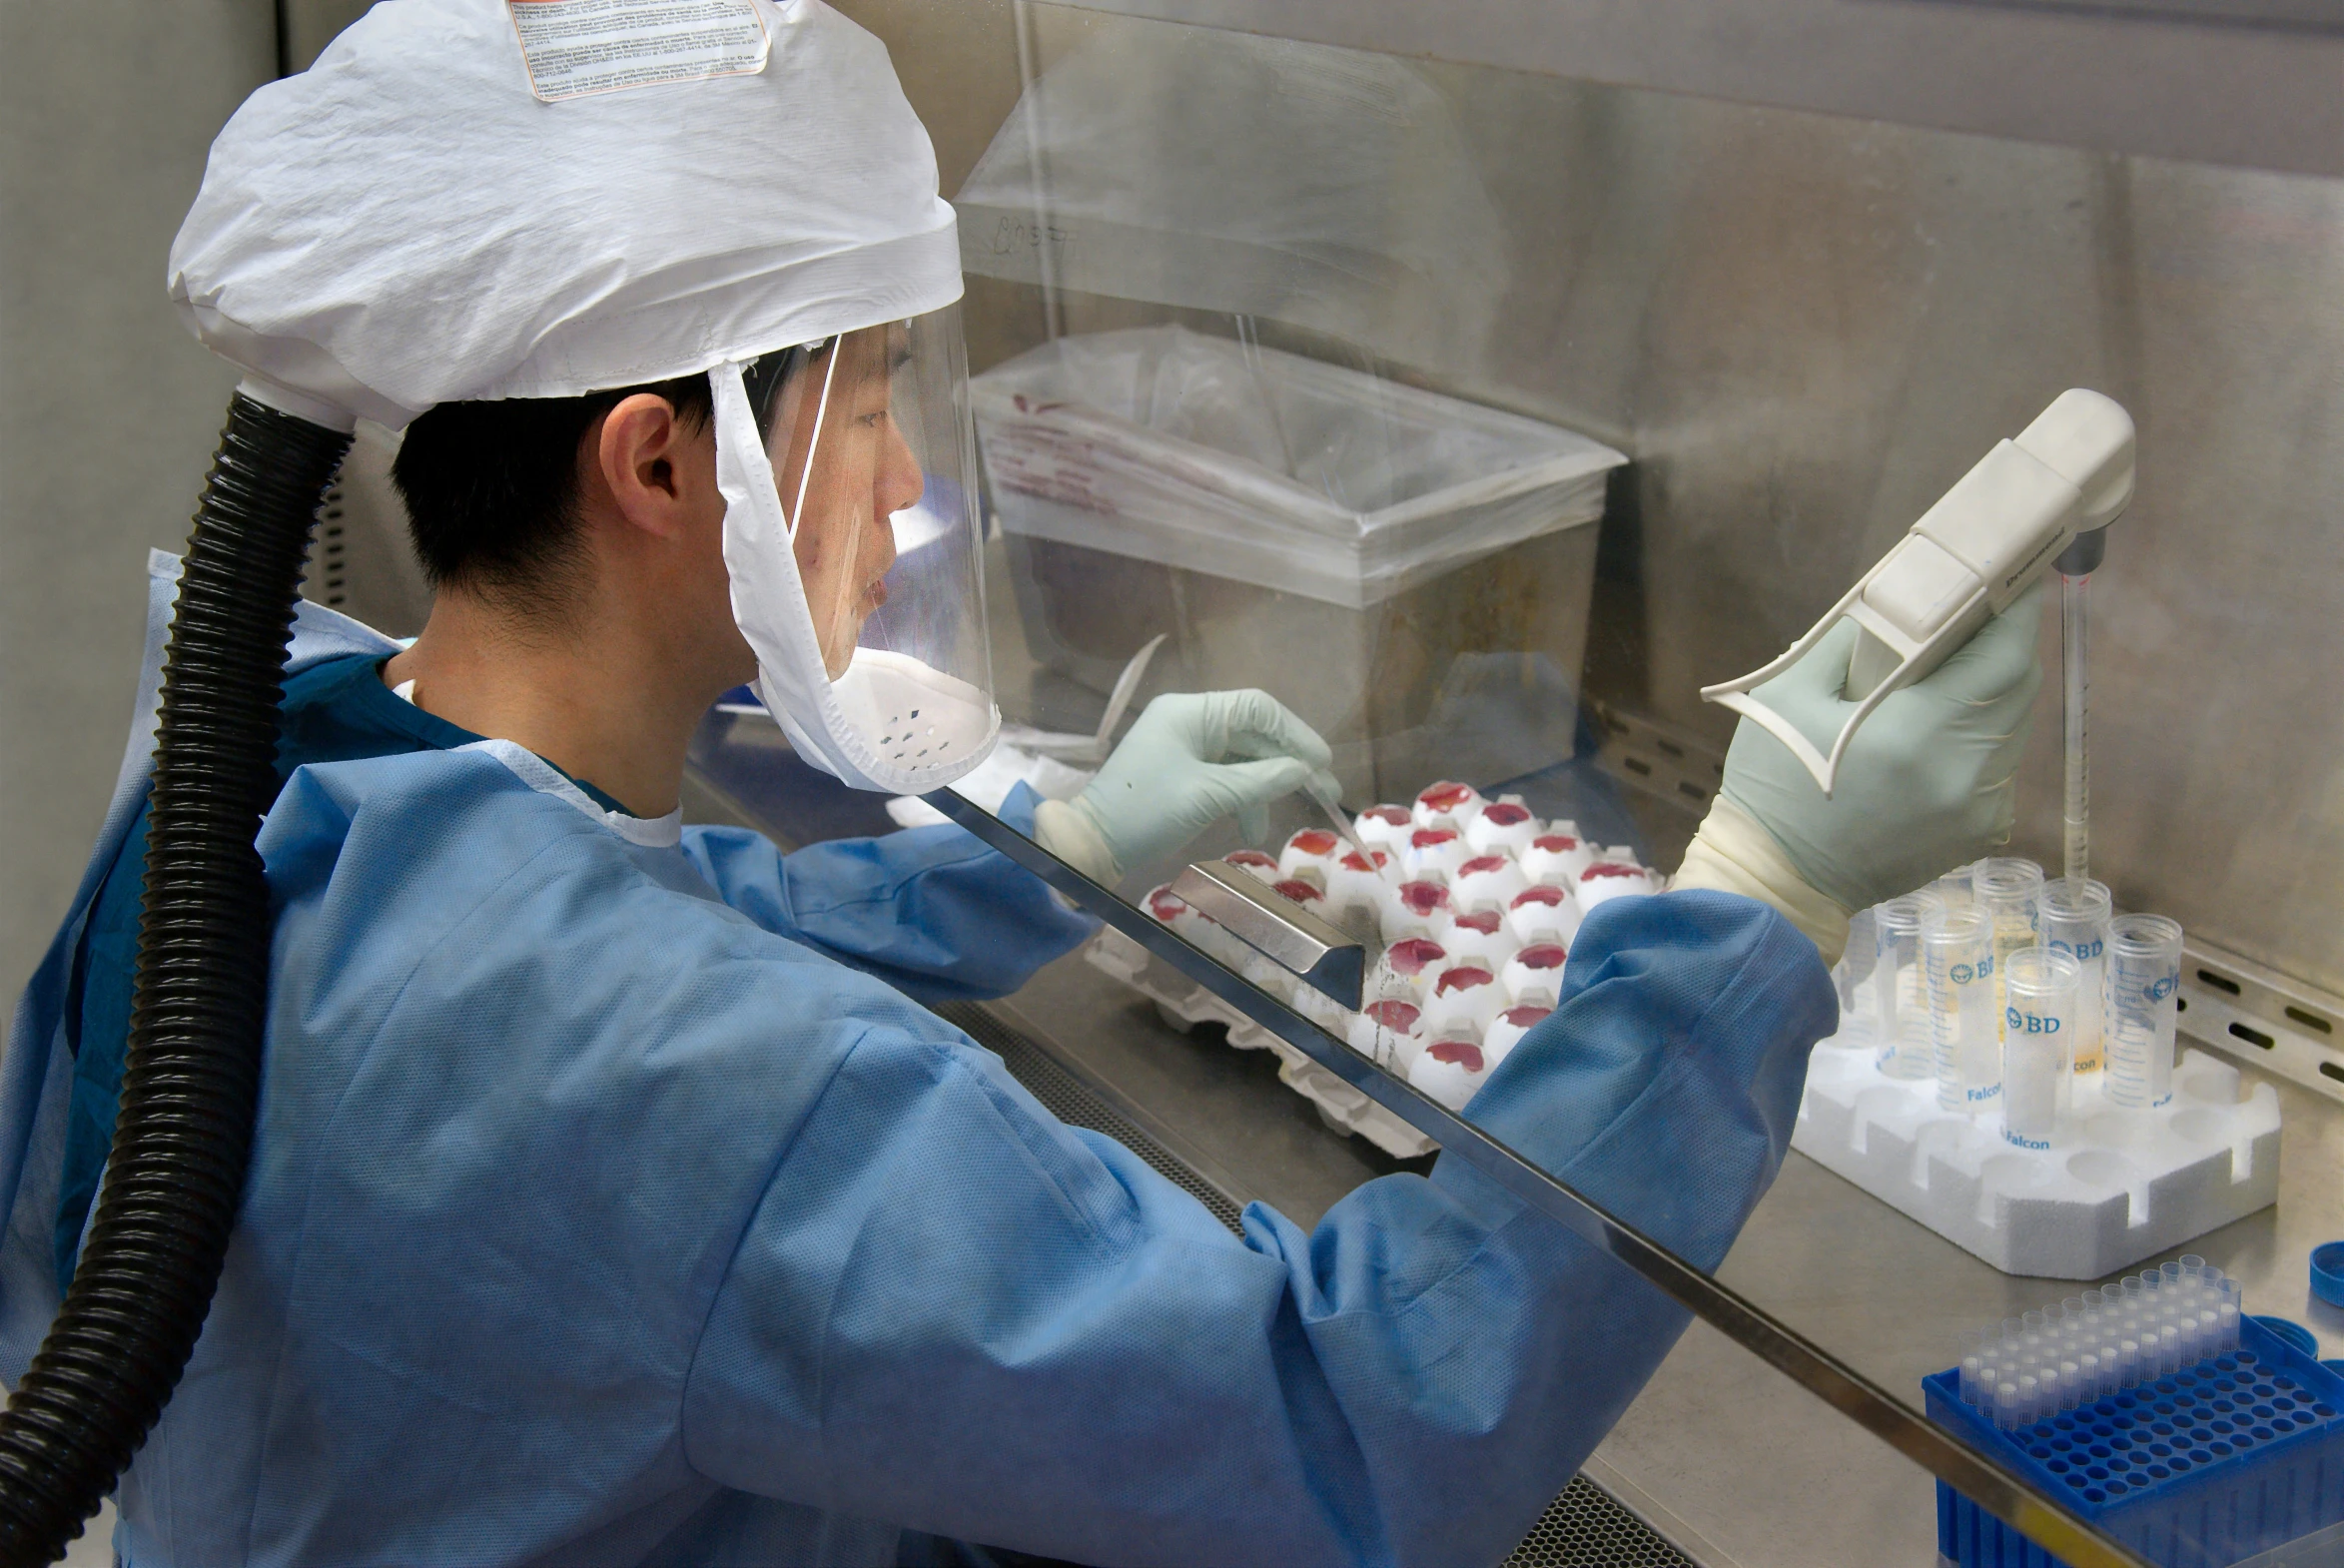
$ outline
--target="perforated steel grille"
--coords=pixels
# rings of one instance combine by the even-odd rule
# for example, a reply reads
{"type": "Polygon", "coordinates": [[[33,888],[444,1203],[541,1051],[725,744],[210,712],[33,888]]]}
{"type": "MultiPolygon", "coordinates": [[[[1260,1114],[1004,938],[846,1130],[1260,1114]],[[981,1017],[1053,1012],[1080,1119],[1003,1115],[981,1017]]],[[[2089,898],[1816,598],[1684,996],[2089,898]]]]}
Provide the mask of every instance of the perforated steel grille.
{"type": "Polygon", "coordinates": [[[1582,1476],[1574,1478],[1506,1561],[1503,1568],[1698,1568],[1694,1563],[1605,1492],[1582,1476]]]}
{"type": "MultiPolygon", "coordinates": [[[[1012,1074],[1062,1122],[1111,1136],[1199,1201],[1233,1231],[1238,1228],[1239,1208],[1031,1042],[975,1006],[947,1004],[938,1013],[1001,1057],[1012,1074]]],[[[1699,1568],[1595,1484],[1576,1476],[1505,1562],[1505,1568],[1699,1568]]]]}

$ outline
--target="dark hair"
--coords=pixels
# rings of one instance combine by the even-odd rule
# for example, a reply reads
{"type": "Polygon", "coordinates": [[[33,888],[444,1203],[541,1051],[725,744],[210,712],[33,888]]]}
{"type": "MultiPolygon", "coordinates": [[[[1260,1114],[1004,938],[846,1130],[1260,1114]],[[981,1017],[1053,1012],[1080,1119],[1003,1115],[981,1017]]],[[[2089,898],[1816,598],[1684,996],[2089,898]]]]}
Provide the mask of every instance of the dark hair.
{"type": "Polygon", "coordinates": [[[438,403],[411,422],[391,466],[391,478],[407,509],[411,538],[431,586],[485,592],[528,612],[560,609],[575,581],[579,444],[594,420],[628,396],[642,392],[664,397],[687,425],[703,429],[713,412],[707,377],[696,376],[565,398],[525,398],[438,403]]]}

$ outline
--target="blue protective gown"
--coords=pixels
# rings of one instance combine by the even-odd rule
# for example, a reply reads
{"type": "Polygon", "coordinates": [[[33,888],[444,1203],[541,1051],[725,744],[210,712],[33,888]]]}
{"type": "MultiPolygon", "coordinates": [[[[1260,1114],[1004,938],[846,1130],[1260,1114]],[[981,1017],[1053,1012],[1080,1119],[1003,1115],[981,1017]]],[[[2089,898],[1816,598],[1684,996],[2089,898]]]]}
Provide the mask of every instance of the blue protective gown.
{"type": "MultiPolygon", "coordinates": [[[[142,804],[92,901],[73,963],[67,1001],[68,1040],[75,1054],[74,1089],[69,1113],[56,1240],[60,1290],[68,1284],[111,1143],[132,1013],[149,816],[142,804]]],[[[483,739],[398,698],[379,678],[386,655],[355,653],[316,662],[285,682],[277,760],[280,787],[296,767],[313,763],[453,748],[483,739]]],[[[622,812],[622,805],[586,781],[572,780],[599,808],[622,812]]]]}
{"type": "MultiPolygon", "coordinates": [[[[1042,896],[970,845],[901,862],[903,836],[833,851],[813,878],[750,833],[702,831],[671,847],[642,842],[525,751],[498,744],[302,768],[286,786],[260,837],[278,908],[264,1091],[248,1188],[219,1293],[184,1381],[121,1487],[118,1548],[129,1563],[891,1563],[906,1527],[1096,1563],[1490,1563],[1502,1557],[1629,1401],[1685,1323],[1682,1311],[1459,1164],[1367,1183],[1308,1233],[1254,1204],[1238,1237],[1114,1141],[1060,1125],[993,1058],[911,999],[1000,985],[1057,942],[1017,901],[1042,896]]],[[[1811,1044],[1832,1026],[1834,995],[1811,944],[1763,907],[1720,894],[1615,901],[1582,930],[1557,1013],[1500,1067],[1469,1110],[1476,1121],[1704,1267],[1714,1266],[1783,1158],[1811,1044]]],[[[61,1039],[65,964],[90,888],[19,1009],[0,1094],[0,1373],[18,1376],[58,1300],[50,1245],[71,1061],[61,1039]]],[[[349,622],[304,608],[299,657],[377,646],[349,622]]],[[[109,823],[116,843],[144,784],[133,765],[109,823]]]]}

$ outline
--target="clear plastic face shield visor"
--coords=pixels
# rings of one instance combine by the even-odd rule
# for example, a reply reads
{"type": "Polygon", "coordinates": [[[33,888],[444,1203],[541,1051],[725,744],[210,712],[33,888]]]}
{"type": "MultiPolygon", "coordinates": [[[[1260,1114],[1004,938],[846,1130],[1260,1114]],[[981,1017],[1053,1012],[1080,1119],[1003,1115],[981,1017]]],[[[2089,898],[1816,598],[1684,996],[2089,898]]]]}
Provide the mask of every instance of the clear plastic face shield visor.
{"type": "Polygon", "coordinates": [[[907,321],[873,327],[713,370],[719,483],[727,503],[723,540],[735,619],[759,660],[758,693],[802,757],[856,787],[896,794],[923,794],[962,776],[986,757],[998,731],[984,618],[965,360],[957,306],[907,321]]]}

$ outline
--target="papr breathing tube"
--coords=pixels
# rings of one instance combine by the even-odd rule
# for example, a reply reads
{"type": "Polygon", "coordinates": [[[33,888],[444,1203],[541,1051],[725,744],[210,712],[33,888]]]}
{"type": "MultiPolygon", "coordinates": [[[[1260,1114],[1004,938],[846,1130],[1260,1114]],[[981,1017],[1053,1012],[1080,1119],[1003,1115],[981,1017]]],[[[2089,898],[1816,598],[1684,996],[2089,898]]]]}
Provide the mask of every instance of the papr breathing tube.
{"type": "Polygon", "coordinates": [[[0,1563],[43,1564],[60,1559],[153,1428],[193,1352],[221,1274],[248,1170],[262,1066],[273,918],[256,834],[276,795],[280,702],[296,601],[317,511],[352,437],[275,404],[309,402],[249,383],[236,393],[193,524],[164,668],[136,986],[118,1120],[94,1217],[65,1301],[0,1418],[0,1563]]]}

